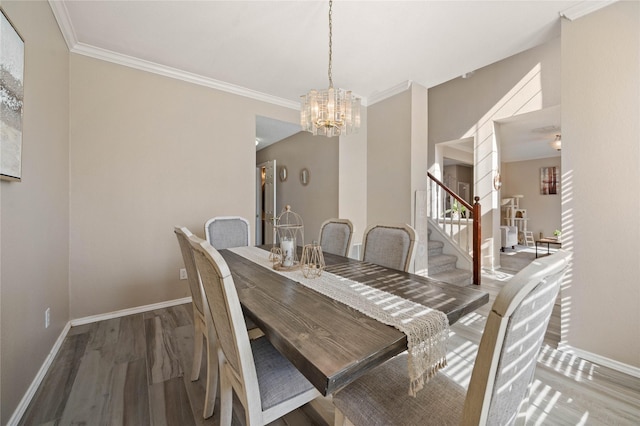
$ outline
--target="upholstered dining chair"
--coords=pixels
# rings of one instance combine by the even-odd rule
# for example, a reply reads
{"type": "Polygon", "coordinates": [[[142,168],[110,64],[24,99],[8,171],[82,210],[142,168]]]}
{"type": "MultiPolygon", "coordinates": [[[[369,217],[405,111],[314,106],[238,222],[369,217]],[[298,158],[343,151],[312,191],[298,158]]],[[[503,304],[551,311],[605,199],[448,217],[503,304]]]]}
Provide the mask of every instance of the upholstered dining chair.
{"type": "Polygon", "coordinates": [[[418,237],[414,229],[410,226],[406,224],[399,225],[383,224],[377,224],[368,227],[365,231],[363,241],[363,251],[362,260],[366,262],[373,263],[382,266],[407,272],[409,271],[413,262],[415,255],[414,250],[418,237]]]}
{"type": "Polygon", "coordinates": [[[210,417],[213,413],[217,389],[218,373],[218,363],[215,332],[209,310],[205,308],[205,298],[196,265],[189,239],[193,234],[185,227],[175,226],[174,231],[178,240],[187,273],[187,278],[192,299],[194,331],[194,342],[191,380],[195,381],[199,379],[203,349],[206,350],[207,360],[207,381],[205,391],[204,418],[210,417]],[[203,339],[207,346],[203,348],[203,339]]]}
{"type": "Polygon", "coordinates": [[[244,407],[246,425],[264,425],[302,406],[320,395],[311,383],[284,357],[270,344],[266,337],[250,340],[246,329],[238,296],[231,273],[225,260],[209,243],[191,235],[190,241],[201,278],[218,339],[219,350],[220,392],[220,425],[227,426],[231,424],[233,392],[244,407]]]}
{"type": "Polygon", "coordinates": [[[324,253],[330,253],[343,256],[348,257],[351,246],[351,242],[353,233],[353,225],[351,221],[347,219],[332,218],[323,222],[320,228],[319,239],[319,243],[324,253]]]}
{"type": "Polygon", "coordinates": [[[245,218],[238,216],[219,216],[207,220],[204,227],[206,239],[213,247],[219,250],[233,247],[248,246],[250,243],[250,229],[249,222],[245,218]]]}
{"type": "Polygon", "coordinates": [[[528,391],[536,366],[536,361],[563,277],[568,268],[570,257],[568,252],[560,250],[555,254],[536,260],[517,274],[501,289],[494,302],[485,326],[467,391],[446,375],[446,368],[430,379],[414,398],[407,395],[408,383],[406,354],[399,356],[366,374],[334,395],[335,425],[343,425],[348,420],[355,426],[436,424],[441,425],[510,425],[516,422],[522,424],[526,419],[526,405],[528,401],[528,391]]]}

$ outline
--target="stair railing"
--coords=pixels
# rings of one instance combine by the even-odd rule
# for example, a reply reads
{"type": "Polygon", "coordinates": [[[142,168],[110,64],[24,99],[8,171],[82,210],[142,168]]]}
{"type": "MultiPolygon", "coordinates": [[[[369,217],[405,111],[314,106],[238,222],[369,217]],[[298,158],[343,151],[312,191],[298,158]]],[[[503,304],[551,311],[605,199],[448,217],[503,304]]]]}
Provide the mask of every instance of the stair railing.
{"type": "Polygon", "coordinates": [[[478,196],[474,197],[474,205],[469,204],[430,173],[428,171],[429,185],[429,200],[428,215],[453,244],[457,245],[461,251],[467,253],[472,257],[473,269],[473,283],[480,286],[481,268],[481,251],[480,247],[481,235],[481,207],[478,196]]]}

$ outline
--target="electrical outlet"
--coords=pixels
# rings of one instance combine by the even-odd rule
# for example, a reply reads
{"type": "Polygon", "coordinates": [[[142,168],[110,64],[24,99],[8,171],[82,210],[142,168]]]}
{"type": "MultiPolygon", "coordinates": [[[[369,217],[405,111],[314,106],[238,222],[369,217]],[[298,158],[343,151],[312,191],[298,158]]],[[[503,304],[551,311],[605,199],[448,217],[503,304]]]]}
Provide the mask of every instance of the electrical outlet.
{"type": "Polygon", "coordinates": [[[185,268],[181,268],[179,272],[180,280],[186,280],[187,278],[187,273],[185,268]]]}
{"type": "Polygon", "coordinates": [[[50,324],[50,308],[47,308],[45,311],[45,328],[48,328],[50,324]]]}

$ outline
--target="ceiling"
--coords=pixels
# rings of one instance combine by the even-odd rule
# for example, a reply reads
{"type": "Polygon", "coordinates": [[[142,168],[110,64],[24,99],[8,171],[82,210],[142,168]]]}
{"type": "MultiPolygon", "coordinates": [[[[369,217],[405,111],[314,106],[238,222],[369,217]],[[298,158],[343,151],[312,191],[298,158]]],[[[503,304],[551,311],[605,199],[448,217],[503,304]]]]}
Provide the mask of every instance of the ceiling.
{"type": "MultiPolygon", "coordinates": [[[[297,109],[300,97],[312,88],[323,89],[328,86],[328,1],[302,0],[294,1],[83,1],[50,0],[50,4],[71,51],[158,73],[297,109]]],[[[373,103],[408,81],[432,87],[558,37],[560,33],[560,13],[590,2],[545,0],[541,1],[379,1],[335,0],[333,7],[333,78],[335,86],[351,90],[363,99],[364,106],[373,103]]]]}

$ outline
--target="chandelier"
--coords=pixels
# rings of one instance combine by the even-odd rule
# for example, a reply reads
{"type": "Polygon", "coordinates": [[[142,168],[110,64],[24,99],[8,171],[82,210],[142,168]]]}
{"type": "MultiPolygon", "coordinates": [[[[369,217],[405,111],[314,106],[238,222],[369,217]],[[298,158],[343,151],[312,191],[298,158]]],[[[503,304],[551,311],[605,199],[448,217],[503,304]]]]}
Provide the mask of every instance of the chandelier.
{"type": "Polygon", "coordinates": [[[357,131],[360,126],[360,99],[354,96],[351,91],[333,87],[332,72],[332,0],[329,0],[329,57],[328,68],[329,88],[325,90],[312,89],[305,95],[301,96],[301,126],[303,131],[307,131],[315,135],[321,135],[329,137],[349,134],[357,131]]]}
{"type": "Polygon", "coordinates": [[[554,149],[558,151],[561,151],[561,135],[557,134],[559,135],[556,135],[554,140],[550,143],[550,146],[554,149]]]}

